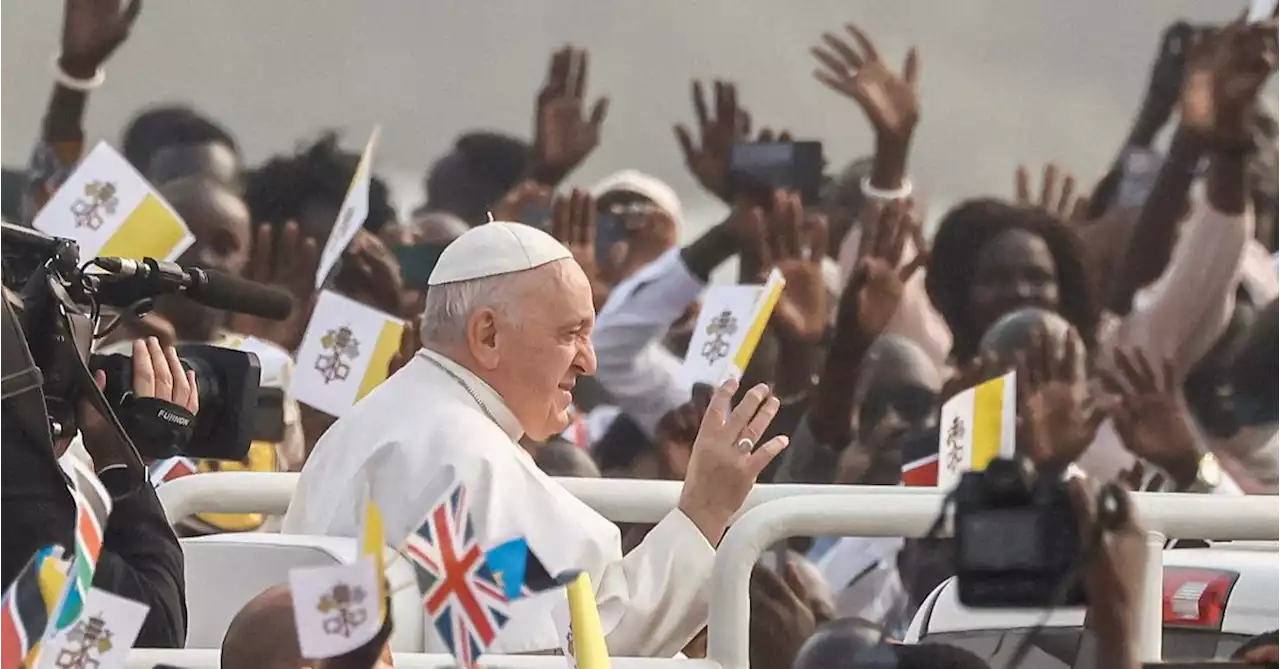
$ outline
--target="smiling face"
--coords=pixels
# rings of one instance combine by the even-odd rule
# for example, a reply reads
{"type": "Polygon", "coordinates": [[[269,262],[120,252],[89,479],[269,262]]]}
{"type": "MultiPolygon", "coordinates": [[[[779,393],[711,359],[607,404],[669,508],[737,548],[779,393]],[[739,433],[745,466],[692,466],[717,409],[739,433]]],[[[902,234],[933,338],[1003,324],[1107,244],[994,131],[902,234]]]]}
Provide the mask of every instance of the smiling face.
{"type": "Polygon", "coordinates": [[[571,260],[560,260],[524,273],[505,301],[510,301],[506,310],[479,309],[469,317],[467,337],[471,353],[482,368],[481,377],[500,394],[529,437],[541,441],[564,430],[570,423],[568,410],[572,402],[571,392],[579,376],[593,374],[596,368],[596,358],[590,339],[595,317],[589,282],[580,267],[571,260]]]}

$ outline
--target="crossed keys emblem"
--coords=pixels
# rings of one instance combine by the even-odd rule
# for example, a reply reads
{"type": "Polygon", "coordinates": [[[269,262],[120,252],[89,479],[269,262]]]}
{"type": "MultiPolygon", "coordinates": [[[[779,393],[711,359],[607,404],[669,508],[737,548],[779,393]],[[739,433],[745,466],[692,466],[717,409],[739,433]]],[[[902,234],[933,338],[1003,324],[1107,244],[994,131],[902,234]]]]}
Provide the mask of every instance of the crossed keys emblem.
{"type": "Polygon", "coordinates": [[[87,227],[95,231],[104,223],[104,215],[113,215],[119,203],[116,184],[108,181],[91,181],[84,186],[84,197],[75,199],[70,208],[77,228],[87,227]]]}
{"type": "Polygon", "coordinates": [[[962,445],[961,441],[964,437],[966,433],[966,428],[962,420],[957,415],[953,420],[947,431],[945,443],[946,447],[946,467],[953,471],[959,468],[963,461],[962,445]]]}
{"type": "Polygon", "coordinates": [[[330,330],[321,338],[321,344],[326,353],[320,353],[315,362],[315,369],[320,372],[323,380],[326,385],[335,380],[341,381],[346,380],[350,372],[349,360],[360,356],[359,343],[348,326],[343,326],[334,330],[330,330]]]}
{"type": "Polygon", "coordinates": [[[322,596],[317,605],[317,610],[324,614],[331,614],[323,620],[323,629],[326,634],[350,637],[353,631],[367,620],[368,613],[362,604],[368,596],[362,587],[350,586],[339,582],[332,591],[322,596]]]}
{"type": "Polygon", "coordinates": [[[112,634],[99,614],[77,622],[67,634],[67,644],[59,650],[55,663],[57,669],[96,669],[100,663],[100,657],[113,649],[112,634]]]}
{"type": "Polygon", "coordinates": [[[726,309],[714,318],[706,327],[706,332],[711,338],[703,344],[700,354],[708,363],[713,365],[730,354],[730,339],[738,330],[738,320],[731,311],[726,309]]]}

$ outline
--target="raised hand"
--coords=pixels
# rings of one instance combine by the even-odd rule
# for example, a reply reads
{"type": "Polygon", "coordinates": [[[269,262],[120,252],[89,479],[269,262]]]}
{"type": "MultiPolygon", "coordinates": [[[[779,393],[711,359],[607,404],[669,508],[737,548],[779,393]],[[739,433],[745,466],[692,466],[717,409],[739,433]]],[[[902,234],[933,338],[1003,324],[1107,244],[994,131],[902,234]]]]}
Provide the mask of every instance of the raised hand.
{"type": "Polygon", "coordinates": [[[1183,129],[1229,143],[1247,141],[1248,120],[1258,93],[1277,68],[1276,37],[1277,21],[1274,15],[1269,20],[1247,25],[1242,18],[1218,30],[1197,36],[1188,46],[1186,72],[1180,95],[1181,125],[1183,129]]]}
{"type": "Polygon", "coordinates": [[[909,199],[873,204],[864,226],[854,271],[842,295],[837,318],[838,328],[869,343],[884,332],[897,310],[907,282],[928,260],[928,253],[920,226],[913,212],[914,202],[909,199]],[[900,265],[908,239],[914,239],[918,254],[910,263],[900,265]]]}
{"type": "Polygon", "coordinates": [[[692,84],[692,96],[700,140],[695,144],[690,130],[683,124],[677,124],[674,130],[687,166],[703,188],[728,204],[730,198],[729,169],[732,146],[735,141],[746,139],[750,133],[750,117],[738,104],[736,85],[718,79],[714,84],[714,116],[709,115],[702,84],[696,80],[692,84]]]}
{"type": "Polygon", "coordinates": [[[64,18],[59,65],[68,75],[80,79],[91,79],[110,56],[127,38],[141,10],[141,0],[130,0],[121,12],[121,0],[66,0],[64,7],[64,18]]]}
{"type": "Polygon", "coordinates": [[[856,101],[867,116],[879,138],[907,141],[919,120],[918,76],[919,64],[916,48],[911,48],[907,53],[901,75],[894,73],[881,58],[872,42],[863,31],[853,24],[846,24],[845,29],[857,44],[857,49],[833,33],[823,33],[825,47],[812,47],[811,52],[824,67],[814,71],[815,78],[832,89],[856,101]]]}
{"type": "Polygon", "coordinates": [[[812,343],[819,342],[825,333],[828,319],[827,291],[822,274],[822,261],[827,251],[827,230],[825,218],[818,216],[806,217],[800,198],[795,192],[779,190],[774,193],[772,205],[767,213],[760,212],[755,219],[763,219],[764,232],[759,237],[759,254],[762,268],[776,267],[786,279],[786,285],[775,309],[773,317],[780,335],[794,341],[812,343]]]}
{"type": "Polygon", "coordinates": [[[1179,486],[1194,483],[1198,472],[1200,456],[1189,421],[1190,415],[1171,361],[1164,360],[1158,372],[1143,352],[1118,350],[1114,354],[1115,368],[1099,371],[1107,389],[1119,399],[1110,411],[1115,429],[1125,447],[1135,455],[1164,469],[1179,486]]]}
{"type": "Polygon", "coordinates": [[[1019,406],[1019,445],[1025,445],[1026,454],[1040,471],[1059,471],[1077,460],[1093,441],[1106,414],[1089,393],[1080,358],[1083,346],[1073,329],[1059,351],[1045,329],[1041,327],[1034,332],[1029,349],[1020,354],[1017,372],[1019,406]]]}
{"type": "Polygon", "coordinates": [[[595,245],[595,201],[588,192],[575,188],[569,195],[556,197],[552,207],[551,234],[568,248],[589,278],[598,278],[599,274],[595,245]]]}
{"type": "Polygon", "coordinates": [[[334,281],[334,287],[352,299],[395,316],[400,316],[404,306],[403,293],[403,280],[399,263],[393,254],[379,238],[366,230],[360,229],[343,253],[339,271],[334,281]]]}
{"type": "Polygon", "coordinates": [[[1049,163],[1044,166],[1041,188],[1037,199],[1033,199],[1029,170],[1024,166],[1019,166],[1015,174],[1016,203],[1022,206],[1037,207],[1057,217],[1064,222],[1081,222],[1086,219],[1089,205],[1089,197],[1075,194],[1076,180],[1074,176],[1065,172],[1060,172],[1055,164],[1049,163]]]}
{"type": "Polygon", "coordinates": [[[590,116],[586,115],[588,60],[587,51],[566,46],[552,55],[546,81],[538,94],[533,151],[533,173],[539,181],[549,186],[556,186],[599,145],[602,126],[608,111],[609,101],[607,97],[598,99],[591,107],[590,116]]]}
{"type": "Polygon", "coordinates": [[[714,388],[705,384],[695,384],[690,400],[668,412],[658,422],[655,429],[655,444],[659,452],[663,457],[663,475],[672,480],[683,480],[687,472],[689,458],[703,419],[714,393],[714,388]]]}
{"type": "Polygon", "coordinates": [[[301,342],[316,296],[314,285],[319,259],[319,251],[315,238],[302,238],[298,223],[291,221],[285,225],[277,241],[273,225],[266,223],[259,225],[254,241],[246,278],[259,283],[278,285],[290,293],[293,299],[293,310],[287,319],[279,321],[268,320],[245,314],[230,313],[228,328],[237,334],[250,335],[275,343],[292,352],[301,342]]]}
{"type": "Polygon", "coordinates": [[[788,437],[776,436],[764,443],[758,443],[779,409],[780,403],[763,383],[749,390],[735,408],[730,405],[739,383],[731,379],[716,390],[703,417],[693,448],[678,507],[699,529],[713,546],[718,543],[731,517],[738,511],[761,471],[788,445],[788,437]]]}

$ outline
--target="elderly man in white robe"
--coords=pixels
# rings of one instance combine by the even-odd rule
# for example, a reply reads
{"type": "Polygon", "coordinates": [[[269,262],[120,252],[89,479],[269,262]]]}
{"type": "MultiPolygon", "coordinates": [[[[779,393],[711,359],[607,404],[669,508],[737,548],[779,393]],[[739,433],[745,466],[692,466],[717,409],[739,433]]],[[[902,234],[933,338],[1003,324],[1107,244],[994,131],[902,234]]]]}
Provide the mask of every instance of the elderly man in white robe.
{"type": "MultiPolygon", "coordinates": [[[[444,251],[428,282],[421,352],[332,426],[321,439],[303,469],[298,489],[284,522],[285,533],[358,536],[365,491],[370,490],[384,512],[388,544],[398,545],[422,523],[438,491],[423,490],[441,470],[451,466],[467,487],[472,520],[483,547],[522,535],[550,574],[581,568],[591,576],[611,655],[669,657],[680,651],[708,621],[708,582],[716,546],[761,471],[787,444],[785,436],[757,444],[780,405],[763,384],[749,390],[736,408],[730,406],[737,384],[731,381],[717,391],[696,440],[678,507],[657,524],[642,544],[623,557],[617,528],[543,474],[517,442],[524,434],[539,442],[565,429],[576,378],[593,373],[597,364],[590,340],[595,317],[589,280],[566,247],[547,234],[520,223],[490,222],[465,233],[444,251]]],[[[516,602],[492,652],[515,653],[554,651],[562,646],[551,612],[564,594],[547,593],[516,602]]]]}

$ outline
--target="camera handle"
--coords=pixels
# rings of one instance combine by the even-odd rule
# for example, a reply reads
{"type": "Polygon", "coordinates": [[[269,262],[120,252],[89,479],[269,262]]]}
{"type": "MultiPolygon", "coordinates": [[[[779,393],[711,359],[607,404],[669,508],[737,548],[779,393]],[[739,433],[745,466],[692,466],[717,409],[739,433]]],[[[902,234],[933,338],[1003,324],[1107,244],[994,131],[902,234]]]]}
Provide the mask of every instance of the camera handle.
{"type": "Polygon", "coordinates": [[[95,314],[85,314],[69,292],[81,288],[75,285],[68,287],[55,269],[47,265],[34,275],[23,291],[23,330],[29,334],[36,333],[38,342],[33,358],[39,369],[46,370],[44,391],[50,435],[55,439],[75,434],[78,400],[85,399],[101,414],[111,427],[123,451],[120,455],[128,466],[138,472],[140,481],[145,481],[146,468],[133,442],[110,407],[105,396],[95,383],[87,363],[92,343],[95,314]]]}

